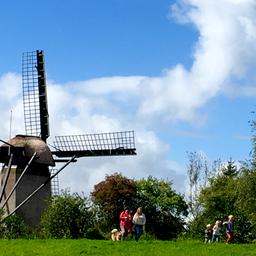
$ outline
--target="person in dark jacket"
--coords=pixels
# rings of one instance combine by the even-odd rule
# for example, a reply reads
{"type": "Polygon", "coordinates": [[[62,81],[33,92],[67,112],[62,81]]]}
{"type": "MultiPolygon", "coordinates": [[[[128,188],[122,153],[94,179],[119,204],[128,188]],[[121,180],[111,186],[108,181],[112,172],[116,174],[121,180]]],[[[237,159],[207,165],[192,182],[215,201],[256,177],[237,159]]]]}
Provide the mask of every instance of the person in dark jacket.
{"type": "Polygon", "coordinates": [[[212,236],[213,232],[212,227],[210,224],[207,224],[206,226],[205,233],[204,231],[205,235],[204,238],[205,236],[205,241],[203,242],[208,243],[210,243],[212,240],[212,236]]]}
{"type": "Polygon", "coordinates": [[[233,242],[234,232],[234,217],[233,215],[229,215],[228,217],[228,221],[224,222],[223,223],[224,227],[225,227],[227,239],[226,242],[228,244],[233,242]]]}

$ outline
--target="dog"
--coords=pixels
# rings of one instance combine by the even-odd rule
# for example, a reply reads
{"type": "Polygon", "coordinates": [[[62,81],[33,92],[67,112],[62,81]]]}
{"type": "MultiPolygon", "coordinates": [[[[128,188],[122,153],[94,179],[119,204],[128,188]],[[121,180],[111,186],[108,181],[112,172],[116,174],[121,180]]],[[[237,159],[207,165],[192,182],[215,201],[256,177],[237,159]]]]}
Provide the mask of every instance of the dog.
{"type": "Polygon", "coordinates": [[[122,234],[121,232],[116,229],[113,229],[111,232],[111,238],[113,241],[117,241],[121,240],[122,234]]]}

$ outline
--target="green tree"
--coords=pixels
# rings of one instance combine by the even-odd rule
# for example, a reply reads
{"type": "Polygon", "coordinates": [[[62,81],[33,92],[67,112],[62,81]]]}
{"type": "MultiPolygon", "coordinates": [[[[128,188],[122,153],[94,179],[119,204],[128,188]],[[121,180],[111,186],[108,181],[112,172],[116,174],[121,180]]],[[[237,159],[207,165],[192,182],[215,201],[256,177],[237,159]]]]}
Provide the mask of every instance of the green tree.
{"type": "Polygon", "coordinates": [[[222,168],[222,173],[226,176],[234,177],[237,176],[239,171],[238,170],[237,166],[236,166],[234,161],[231,158],[227,163],[227,165],[226,166],[222,168]]]}
{"type": "Polygon", "coordinates": [[[147,219],[146,230],[160,239],[169,239],[177,237],[182,230],[183,232],[184,218],[188,213],[187,211],[188,207],[183,197],[175,192],[172,187],[172,182],[168,181],[160,180],[154,177],[150,176],[148,178],[137,181],[137,206],[142,207],[147,219]]]}
{"type": "Polygon", "coordinates": [[[254,114],[254,118],[253,119],[249,121],[251,127],[252,137],[251,135],[252,148],[250,153],[251,155],[251,163],[254,169],[255,169],[256,165],[256,121],[255,114],[256,112],[254,111],[252,111],[252,114],[254,114]]]}
{"type": "Polygon", "coordinates": [[[56,196],[52,197],[49,203],[48,207],[42,216],[41,222],[41,226],[43,235],[47,237],[58,238],[76,238],[85,237],[87,230],[93,226],[93,221],[94,219],[92,211],[91,212],[89,201],[84,197],[77,194],[69,194],[66,190],[60,196],[56,196]]]}
{"type": "Polygon", "coordinates": [[[160,180],[151,176],[146,179],[144,179],[137,181],[129,179],[116,172],[114,175],[106,176],[105,180],[97,184],[93,192],[91,193],[93,202],[97,212],[98,223],[103,231],[109,231],[111,228],[119,226],[119,215],[123,208],[128,208],[135,213],[136,209],[139,207],[143,207],[143,212],[146,214],[147,222],[146,226],[147,232],[160,239],[169,239],[175,237],[183,230],[184,218],[187,214],[187,205],[183,197],[175,192],[172,188],[172,183],[168,181],[160,180]]]}
{"type": "Polygon", "coordinates": [[[135,203],[136,197],[136,190],[137,190],[135,181],[124,176],[123,177],[120,173],[116,173],[112,175],[106,175],[105,180],[95,185],[93,190],[91,194],[91,198],[97,213],[98,223],[100,227],[104,232],[108,231],[112,228],[119,227],[119,215],[121,211],[125,208],[132,209],[135,203]]]}
{"type": "MultiPolygon", "coordinates": [[[[219,163],[214,176],[210,177],[208,184],[202,188],[199,194],[198,201],[202,211],[189,223],[190,233],[193,235],[203,235],[203,231],[207,223],[213,223],[216,219],[225,220],[229,214],[233,214],[235,217],[235,237],[238,242],[247,242],[256,239],[256,201],[255,197],[256,189],[256,123],[255,119],[249,121],[251,126],[252,136],[251,138],[252,142],[251,159],[242,163],[242,167],[238,169],[235,163],[232,159],[229,160],[227,165],[223,167],[219,163]]],[[[255,114],[255,110],[251,113],[255,114]]]]}
{"type": "Polygon", "coordinates": [[[246,228],[246,230],[240,231],[244,233],[240,235],[247,236],[249,240],[250,239],[255,239],[256,237],[256,200],[255,196],[256,192],[256,170],[252,169],[247,170],[245,168],[239,178],[238,191],[238,196],[236,204],[236,206],[241,213],[246,218],[244,222],[244,228],[246,228]]]}
{"type": "Polygon", "coordinates": [[[194,236],[203,235],[203,231],[207,223],[214,224],[216,220],[226,220],[228,215],[233,214],[235,217],[235,240],[238,242],[247,242],[256,237],[255,219],[256,205],[255,195],[256,189],[256,172],[249,170],[245,170],[240,172],[235,168],[226,167],[220,174],[210,179],[209,185],[201,190],[199,198],[199,202],[202,208],[201,212],[189,225],[191,233],[194,236]]]}
{"type": "Polygon", "coordinates": [[[191,235],[195,237],[197,236],[202,238],[203,234],[206,224],[211,223],[209,224],[214,224],[216,220],[225,220],[229,214],[234,214],[234,205],[236,200],[236,196],[234,188],[235,183],[232,177],[226,176],[222,174],[211,179],[209,184],[200,191],[198,202],[201,206],[201,210],[199,214],[189,223],[189,227],[191,235]]]}

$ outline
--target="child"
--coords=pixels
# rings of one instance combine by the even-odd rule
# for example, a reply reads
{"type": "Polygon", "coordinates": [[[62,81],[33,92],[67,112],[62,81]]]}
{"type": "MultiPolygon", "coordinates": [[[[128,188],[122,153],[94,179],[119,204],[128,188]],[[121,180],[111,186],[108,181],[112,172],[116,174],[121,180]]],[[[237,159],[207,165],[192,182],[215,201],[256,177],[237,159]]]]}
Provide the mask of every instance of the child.
{"type": "Polygon", "coordinates": [[[217,220],[214,226],[213,227],[213,233],[212,242],[219,242],[220,238],[220,231],[221,221],[217,220]]]}
{"type": "Polygon", "coordinates": [[[226,242],[228,244],[233,242],[233,233],[234,227],[233,220],[234,222],[234,217],[233,215],[229,215],[228,217],[228,221],[224,222],[223,225],[225,226],[227,239],[226,242]]]}
{"type": "Polygon", "coordinates": [[[207,224],[205,232],[205,243],[210,243],[212,240],[212,228],[210,224],[207,224]]]}

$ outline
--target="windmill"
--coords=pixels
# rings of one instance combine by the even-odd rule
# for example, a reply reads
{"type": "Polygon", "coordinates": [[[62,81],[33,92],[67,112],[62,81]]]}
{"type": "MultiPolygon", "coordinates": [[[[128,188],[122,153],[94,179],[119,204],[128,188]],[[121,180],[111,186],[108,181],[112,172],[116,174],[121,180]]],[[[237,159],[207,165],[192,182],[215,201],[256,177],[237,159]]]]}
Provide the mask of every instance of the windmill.
{"type": "Polygon", "coordinates": [[[110,156],[129,155],[136,155],[136,151],[133,131],[125,131],[119,132],[76,135],[55,136],[53,143],[53,151],[47,144],[47,140],[50,135],[46,80],[44,62],[44,51],[36,51],[23,53],[22,60],[22,77],[23,99],[25,127],[25,135],[17,135],[8,141],[0,140],[4,143],[0,146],[0,163],[2,163],[2,170],[0,174],[0,206],[6,210],[6,217],[11,216],[14,212],[23,217],[25,222],[31,226],[37,226],[41,215],[46,206],[46,201],[51,195],[51,185],[50,181],[67,166],[71,163],[82,157],[110,156]],[[59,162],[65,163],[58,171],[51,175],[49,170],[49,166],[54,166],[59,162]]]}

